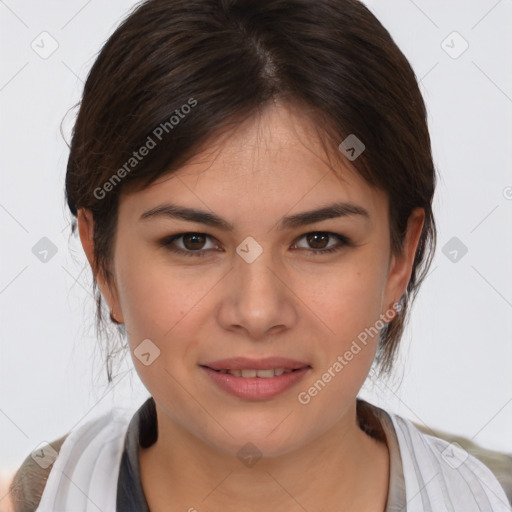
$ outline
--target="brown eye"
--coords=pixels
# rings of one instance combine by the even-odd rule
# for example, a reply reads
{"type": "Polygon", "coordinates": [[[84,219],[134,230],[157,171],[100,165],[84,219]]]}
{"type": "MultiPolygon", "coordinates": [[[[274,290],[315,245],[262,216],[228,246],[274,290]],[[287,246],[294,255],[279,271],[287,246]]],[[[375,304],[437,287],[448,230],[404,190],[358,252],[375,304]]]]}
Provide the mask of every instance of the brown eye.
{"type": "Polygon", "coordinates": [[[209,254],[209,249],[215,249],[215,244],[211,241],[212,237],[203,233],[187,232],[189,233],[182,233],[167,237],[159,242],[162,246],[171,251],[181,255],[192,256],[204,256],[209,254]],[[204,245],[208,243],[210,240],[210,247],[204,245]]]}
{"type": "Polygon", "coordinates": [[[336,252],[341,250],[346,246],[351,246],[352,244],[348,238],[340,234],[328,232],[310,232],[302,236],[300,240],[305,239],[307,245],[306,247],[295,244],[296,247],[305,250],[311,254],[323,254],[336,252]],[[337,243],[328,245],[331,240],[336,241],[337,239],[337,243]]]}
{"type": "Polygon", "coordinates": [[[325,249],[330,237],[327,233],[312,233],[307,235],[306,235],[309,245],[314,249],[325,249]]]}
{"type": "Polygon", "coordinates": [[[202,249],[205,243],[206,237],[205,235],[197,233],[188,233],[183,236],[183,244],[186,249],[193,250],[198,250],[202,249]]]}

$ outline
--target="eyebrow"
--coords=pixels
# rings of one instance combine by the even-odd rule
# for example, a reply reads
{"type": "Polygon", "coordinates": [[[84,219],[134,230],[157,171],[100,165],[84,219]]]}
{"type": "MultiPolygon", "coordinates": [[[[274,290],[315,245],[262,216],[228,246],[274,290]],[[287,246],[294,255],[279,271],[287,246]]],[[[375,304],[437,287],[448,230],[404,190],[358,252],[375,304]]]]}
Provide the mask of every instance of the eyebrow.
{"type": "MultiPolygon", "coordinates": [[[[295,214],[281,218],[276,227],[280,230],[291,229],[322,221],[328,219],[352,216],[360,216],[369,219],[370,217],[369,213],[365,208],[351,203],[342,202],[338,202],[324,206],[320,208],[295,214]]],[[[214,213],[202,210],[179,206],[174,204],[166,203],[155,207],[145,212],[140,216],[139,221],[162,217],[167,218],[178,219],[203,224],[230,232],[234,231],[234,227],[230,222],[214,213]]]]}

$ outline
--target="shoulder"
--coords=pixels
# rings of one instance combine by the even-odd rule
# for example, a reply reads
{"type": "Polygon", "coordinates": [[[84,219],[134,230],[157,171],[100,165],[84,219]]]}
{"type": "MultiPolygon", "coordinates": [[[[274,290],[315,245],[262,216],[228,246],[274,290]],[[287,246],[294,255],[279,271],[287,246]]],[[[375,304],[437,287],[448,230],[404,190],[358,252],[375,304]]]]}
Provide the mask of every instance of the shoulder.
{"type": "Polygon", "coordinates": [[[412,499],[425,500],[458,506],[464,505],[468,512],[473,510],[500,511],[511,511],[509,503],[504,491],[498,480],[487,466],[467,451],[458,442],[451,442],[421,431],[411,421],[396,414],[386,411],[393,423],[399,443],[406,485],[412,499]]]}
{"type": "MultiPolygon", "coordinates": [[[[32,512],[36,510],[38,506],[52,466],[51,464],[40,464],[36,461],[37,453],[30,453],[25,459],[15,474],[9,488],[13,509],[14,512],[32,512]]],[[[62,445],[69,434],[67,434],[48,444],[58,455],[62,445]]]]}
{"type": "Polygon", "coordinates": [[[85,469],[85,474],[89,473],[88,468],[94,466],[101,451],[106,449],[107,455],[112,455],[112,444],[117,445],[117,452],[121,452],[124,440],[123,434],[132,413],[126,409],[114,408],[108,412],[88,421],[40,449],[28,455],[15,474],[9,488],[14,512],[33,512],[38,508],[43,496],[44,491],[51,494],[56,492],[61,473],[68,463],[72,463],[72,467],[76,469],[79,459],[85,469]],[[56,473],[51,471],[56,468],[56,473]]]}
{"type": "Polygon", "coordinates": [[[424,433],[443,439],[451,443],[456,443],[461,446],[464,450],[475,457],[488,468],[489,468],[504,489],[510,503],[512,504],[512,453],[509,453],[485,448],[466,437],[436,429],[433,430],[423,425],[414,423],[417,428],[424,433]]]}

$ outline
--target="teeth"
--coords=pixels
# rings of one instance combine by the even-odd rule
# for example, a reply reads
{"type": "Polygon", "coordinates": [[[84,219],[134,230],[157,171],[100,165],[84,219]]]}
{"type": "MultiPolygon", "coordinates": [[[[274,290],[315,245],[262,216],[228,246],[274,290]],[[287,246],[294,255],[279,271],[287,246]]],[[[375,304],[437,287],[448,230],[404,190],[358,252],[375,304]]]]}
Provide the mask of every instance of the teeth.
{"type": "MultiPolygon", "coordinates": [[[[274,377],[275,374],[273,369],[269,369],[267,370],[260,370],[256,371],[256,376],[262,378],[269,378],[274,377]]],[[[243,371],[242,374],[243,376],[243,371]]]]}
{"type": "Polygon", "coordinates": [[[253,378],[257,377],[262,378],[271,378],[275,376],[279,376],[285,373],[289,373],[294,371],[290,369],[277,368],[273,369],[269,369],[259,370],[254,369],[232,370],[220,370],[221,373],[228,373],[234,376],[246,378],[253,378]]]}

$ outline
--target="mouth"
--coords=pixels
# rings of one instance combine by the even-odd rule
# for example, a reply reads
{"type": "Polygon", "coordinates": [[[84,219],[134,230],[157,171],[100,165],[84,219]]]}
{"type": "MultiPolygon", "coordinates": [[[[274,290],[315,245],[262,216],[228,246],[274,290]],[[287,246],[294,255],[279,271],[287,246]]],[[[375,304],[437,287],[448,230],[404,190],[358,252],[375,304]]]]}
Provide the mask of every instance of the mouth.
{"type": "Polygon", "coordinates": [[[273,398],[298,384],[311,370],[312,366],[304,362],[277,357],[271,357],[263,359],[252,359],[242,357],[226,359],[198,365],[217,387],[225,392],[247,400],[261,400],[273,398]]]}
{"type": "Polygon", "coordinates": [[[206,368],[216,371],[218,373],[229,374],[237,377],[248,378],[268,378],[277,377],[281,375],[298,371],[304,368],[311,368],[307,365],[301,368],[291,369],[280,368],[260,369],[216,369],[206,366],[200,365],[206,368]]]}
{"type": "Polygon", "coordinates": [[[238,377],[251,378],[257,377],[264,378],[269,378],[305,368],[312,368],[308,363],[301,361],[275,356],[258,359],[254,359],[245,357],[237,357],[209,362],[199,365],[218,372],[225,373],[229,373],[238,377]]]}

